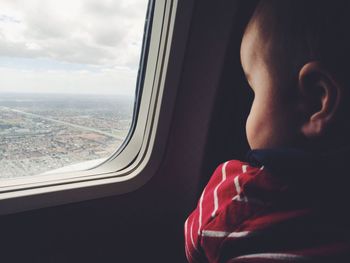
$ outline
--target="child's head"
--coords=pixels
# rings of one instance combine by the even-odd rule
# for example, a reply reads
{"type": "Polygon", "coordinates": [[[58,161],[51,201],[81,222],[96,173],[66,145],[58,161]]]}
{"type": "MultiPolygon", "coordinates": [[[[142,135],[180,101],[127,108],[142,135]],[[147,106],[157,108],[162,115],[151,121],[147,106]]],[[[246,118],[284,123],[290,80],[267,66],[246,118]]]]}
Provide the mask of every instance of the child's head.
{"type": "Polygon", "coordinates": [[[350,29],[350,1],[294,0],[262,0],[258,5],[245,31],[241,46],[241,62],[248,81],[255,94],[254,101],[247,122],[246,128],[248,140],[251,148],[301,147],[315,149],[331,149],[349,142],[348,127],[346,104],[350,104],[347,94],[350,82],[350,29]]]}

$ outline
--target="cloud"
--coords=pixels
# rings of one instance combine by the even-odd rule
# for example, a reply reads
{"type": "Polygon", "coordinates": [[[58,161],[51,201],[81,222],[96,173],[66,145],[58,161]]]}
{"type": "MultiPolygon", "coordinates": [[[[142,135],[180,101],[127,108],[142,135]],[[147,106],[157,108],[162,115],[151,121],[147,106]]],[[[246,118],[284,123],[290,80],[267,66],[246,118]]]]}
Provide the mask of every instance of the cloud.
{"type": "Polygon", "coordinates": [[[2,14],[4,15],[0,15],[0,20],[1,22],[10,23],[19,23],[21,22],[13,17],[9,16],[2,14]]]}
{"type": "Polygon", "coordinates": [[[44,0],[0,0],[0,56],[2,61],[7,61],[12,58],[14,62],[0,63],[0,72],[2,76],[0,83],[0,90],[42,90],[49,85],[54,92],[61,90],[69,91],[70,83],[75,83],[73,90],[79,89],[92,91],[94,85],[104,93],[112,92],[117,93],[115,87],[121,88],[120,93],[128,93],[135,85],[139,62],[147,4],[147,0],[44,0]],[[46,70],[38,67],[38,61],[45,61],[46,70]],[[91,76],[81,72],[91,72],[91,76]],[[45,73],[45,76],[35,77],[45,73]],[[25,61],[24,65],[19,65],[25,61]]]}
{"type": "Polygon", "coordinates": [[[84,63],[100,65],[127,65],[135,68],[139,62],[127,58],[129,54],[133,57],[135,52],[134,43],[138,43],[138,53],[142,39],[143,26],[145,18],[146,0],[125,0],[121,1],[107,0],[59,0],[48,0],[44,1],[34,0],[25,0],[19,1],[1,0],[0,5],[0,54],[11,56],[15,55],[29,57],[45,57],[75,63],[84,63]]]}

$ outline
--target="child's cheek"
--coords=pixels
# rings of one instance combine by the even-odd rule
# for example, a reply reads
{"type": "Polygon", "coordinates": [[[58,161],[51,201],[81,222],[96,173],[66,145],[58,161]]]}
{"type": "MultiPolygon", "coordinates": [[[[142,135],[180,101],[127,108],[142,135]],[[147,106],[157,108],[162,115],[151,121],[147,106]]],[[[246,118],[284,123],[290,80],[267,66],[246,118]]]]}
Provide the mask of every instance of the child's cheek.
{"type": "Polygon", "coordinates": [[[266,118],[265,109],[258,99],[256,98],[255,97],[253,104],[246,122],[246,133],[248,142],[251,149],[256,149],[263,148],[267,145],[265,145],[265,140],[268,134],[268,121],[266,118]]]}
{"type": "Polygon", "coordinates": [[[252,150],[254,147],[254,137],[257,137],[254,134],[254,124],[253,119],[254,121],[254,115],[253,117],[252,111],[251,111],[247,119],[246,124],[246,134],[249,145],[252,150]]]}

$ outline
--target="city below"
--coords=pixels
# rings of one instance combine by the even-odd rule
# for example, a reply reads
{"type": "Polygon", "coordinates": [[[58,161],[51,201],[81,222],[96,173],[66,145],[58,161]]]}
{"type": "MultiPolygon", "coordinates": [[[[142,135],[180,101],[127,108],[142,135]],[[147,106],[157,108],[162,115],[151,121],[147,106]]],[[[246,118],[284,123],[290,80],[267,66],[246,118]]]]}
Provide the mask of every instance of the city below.
{"type": "Polygon", "coordinates": [[[126,137],[131,125],[133,108],[133,100],[129,97],[120,96],[82,95],[40,94],[28,94],[0,93],[0,179],[3,179],[36,175],[77,163],[109,157],[116,151],[126,137]]]}

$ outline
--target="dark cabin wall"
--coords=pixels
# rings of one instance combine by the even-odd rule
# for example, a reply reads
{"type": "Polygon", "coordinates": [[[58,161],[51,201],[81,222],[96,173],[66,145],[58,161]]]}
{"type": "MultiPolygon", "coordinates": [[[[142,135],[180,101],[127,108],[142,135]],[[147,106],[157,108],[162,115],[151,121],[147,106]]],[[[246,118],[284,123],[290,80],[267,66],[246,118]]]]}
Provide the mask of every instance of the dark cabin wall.
{"type": "Polygon", "coordinates": [[[244,1],[238,1],[237,12],[234,17],[232,24],[230,38],[228,42],[220,78],[220,83],[216,91],[210,126],[209,127],[203,164],[201,175],[203,176],[199,186],[200,192],[206,184],[216,167],[220,164],[228,160],[235,159],[244,160],[249,149],[245,131],[245,125],[247,117],[249,113],[253,97],[253,93],[249,87],[245,79],[244,74],[240,61],[240,50],[241,40],[246,26],[258,0],[248,0],[244,1]]]}
{"type": "MultiPolygon", "coordinates": [[[[245,95],[237,90],[242,80],[237,53],[240,41],[236,37],[241,33],[243,25],[235,21],[242,16],[242,12],[235,11],[239,1],[227,0],[214,1],[208,0],[197,0],[194,11],[182,75],[166,153],[161,166],[153,178],[144,186],[132,193],[89,201],[36,210],[4,216],[0,218],[0,253],[1,262],[103,262],[185,262],[183,243],[183,223],[186,217],[195,204],[201,187],[210,175],[214,166],[226,159],[242,155],[246,148],[243,119],[248,102],[242,99],[245,95]]],[[[243,0],[239,5],[246,5],[243,0]]]]}

